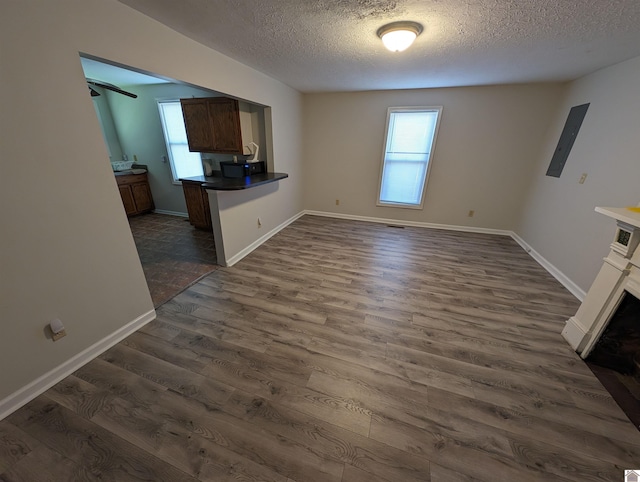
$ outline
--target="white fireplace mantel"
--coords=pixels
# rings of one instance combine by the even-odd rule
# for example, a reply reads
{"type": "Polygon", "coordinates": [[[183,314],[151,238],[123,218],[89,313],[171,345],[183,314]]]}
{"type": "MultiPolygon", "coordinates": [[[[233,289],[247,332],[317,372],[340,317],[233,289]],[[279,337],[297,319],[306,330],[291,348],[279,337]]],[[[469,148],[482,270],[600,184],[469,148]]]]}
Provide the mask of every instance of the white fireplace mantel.
{"type": "Polygon", "coordinates": [[[640,213],[637,208],[625,208],[595,207],[596,212],[609,216],[617,221],[617,225],[610,252],[604,259],[603,265],[576,314],[568,320],[562,332],[563,336],[568,342],[583,358],[587,357],[621,302],[627,291],[640,299],[640,249],[636,249],[640,243],[640,213]]]}
{"type": "Polygon", "coordinates": [[[608,216],[617,220],[636,227],[640,228],[640,212],[633,210],[637,208],[632,208],[626,207],[622,208],[602,207],[596,207],[595,210],[597,212],[608,216]]]}

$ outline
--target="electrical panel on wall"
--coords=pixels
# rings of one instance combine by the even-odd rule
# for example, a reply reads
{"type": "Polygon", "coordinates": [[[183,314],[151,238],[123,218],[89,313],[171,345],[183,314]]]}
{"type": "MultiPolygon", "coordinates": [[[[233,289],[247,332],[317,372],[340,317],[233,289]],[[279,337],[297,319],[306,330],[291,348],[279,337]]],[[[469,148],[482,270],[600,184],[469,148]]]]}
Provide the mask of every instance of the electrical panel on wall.
{"type": "Polygon", "coordinates": [[[568,116],[557,146],[550,164],[546,173],[547,176],[560,177],[563,169],[581,126],[590,104],[587,103],[582,105],[572,107],[568,116]]]}

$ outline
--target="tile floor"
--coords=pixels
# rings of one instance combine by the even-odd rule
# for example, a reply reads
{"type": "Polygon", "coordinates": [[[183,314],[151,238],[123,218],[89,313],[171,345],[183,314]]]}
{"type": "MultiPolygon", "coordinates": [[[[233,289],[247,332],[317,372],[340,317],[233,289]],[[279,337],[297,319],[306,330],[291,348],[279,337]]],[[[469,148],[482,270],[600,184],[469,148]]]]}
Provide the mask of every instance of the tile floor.
{"type": "Polygon", "coordinates": [[[156,308],[185,289],[203,276],[214,271],[217,267],[213,233],[192,228],[187,218],[162,214],[151,213],[130,218],[129,222],[152,298],[156,308]]]}

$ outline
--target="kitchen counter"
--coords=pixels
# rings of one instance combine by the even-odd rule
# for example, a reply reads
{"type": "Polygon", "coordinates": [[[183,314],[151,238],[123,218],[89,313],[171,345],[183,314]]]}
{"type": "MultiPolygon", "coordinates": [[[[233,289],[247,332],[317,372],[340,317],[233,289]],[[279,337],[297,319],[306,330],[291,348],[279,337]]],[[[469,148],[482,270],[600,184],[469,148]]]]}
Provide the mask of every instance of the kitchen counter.
{"type": "Polygon", "coordinates": [[[130,170],[118,171],[114,171],[114,175],[117,177],[119,176],[130,175],[145,174],[147,171],[144,169],[128,169],[130,170]]]}
{"type": "Polygon", "coordinates": [[[200,182],[202,187],[207,190],[226,191],[242,190],[252,188],[284,179],[289,175],[285,173],[272,173],[262,173],[240,178],[224,178],[220,176],[197,176],[180,179],[181,180],[192,182],[200,182]]]}
{"type": "MultiPolygon", "coordinates": [[[[239,178],[223,178],[220,171],[213,171],[213,176],[197,176],[181,178],[183,190],[191,224],[198,228],[212,231],[216,248],[217,262],[222,266],[228,266],[230,262],[229,252],[237,256],[237,248],[233,242],[226,240],[223,233],[231,231],[237,223],[237,218],[229,216],[227,207],[233,206],[247,202],[255,209],[259,209],[260,203],[257,199],[262,196],[271,196],[277,189],[278,185],[272,184],[273,189],[267,188],[252,192],[246,190],[277,182],[290,176],[285,173],[272,172],[255,174],[239,178]]],[[[242,214],[256,220],[255,216],[268,216],[269,213],[256,211],[242,214]]]]}

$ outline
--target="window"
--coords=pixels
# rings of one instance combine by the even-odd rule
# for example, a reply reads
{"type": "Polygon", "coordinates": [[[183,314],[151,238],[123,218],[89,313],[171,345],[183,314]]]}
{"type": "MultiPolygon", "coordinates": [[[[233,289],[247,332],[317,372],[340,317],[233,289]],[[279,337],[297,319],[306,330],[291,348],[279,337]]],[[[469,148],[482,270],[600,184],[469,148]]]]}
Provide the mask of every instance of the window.
{"type": "Polygon", "coordinates": [[[377,205],[384,206],[404,207],[418,209],[422,209],[425,189],[442,107],[431,107],[397,108],[392,107],[388,109],[387,120],[387,129],[380,181],[380,186],[377,205]]]}
{"type": "Polygon", "coordinates": [[[173,176],[174,183],[178,183],[180,178],[183,178],[203,175],[203,169],[200,154],[189,151],[185,126],[180,101],[172,100],[174,101],[162,101],[158,102],[161,120],[171,168],[173,176]]]}

